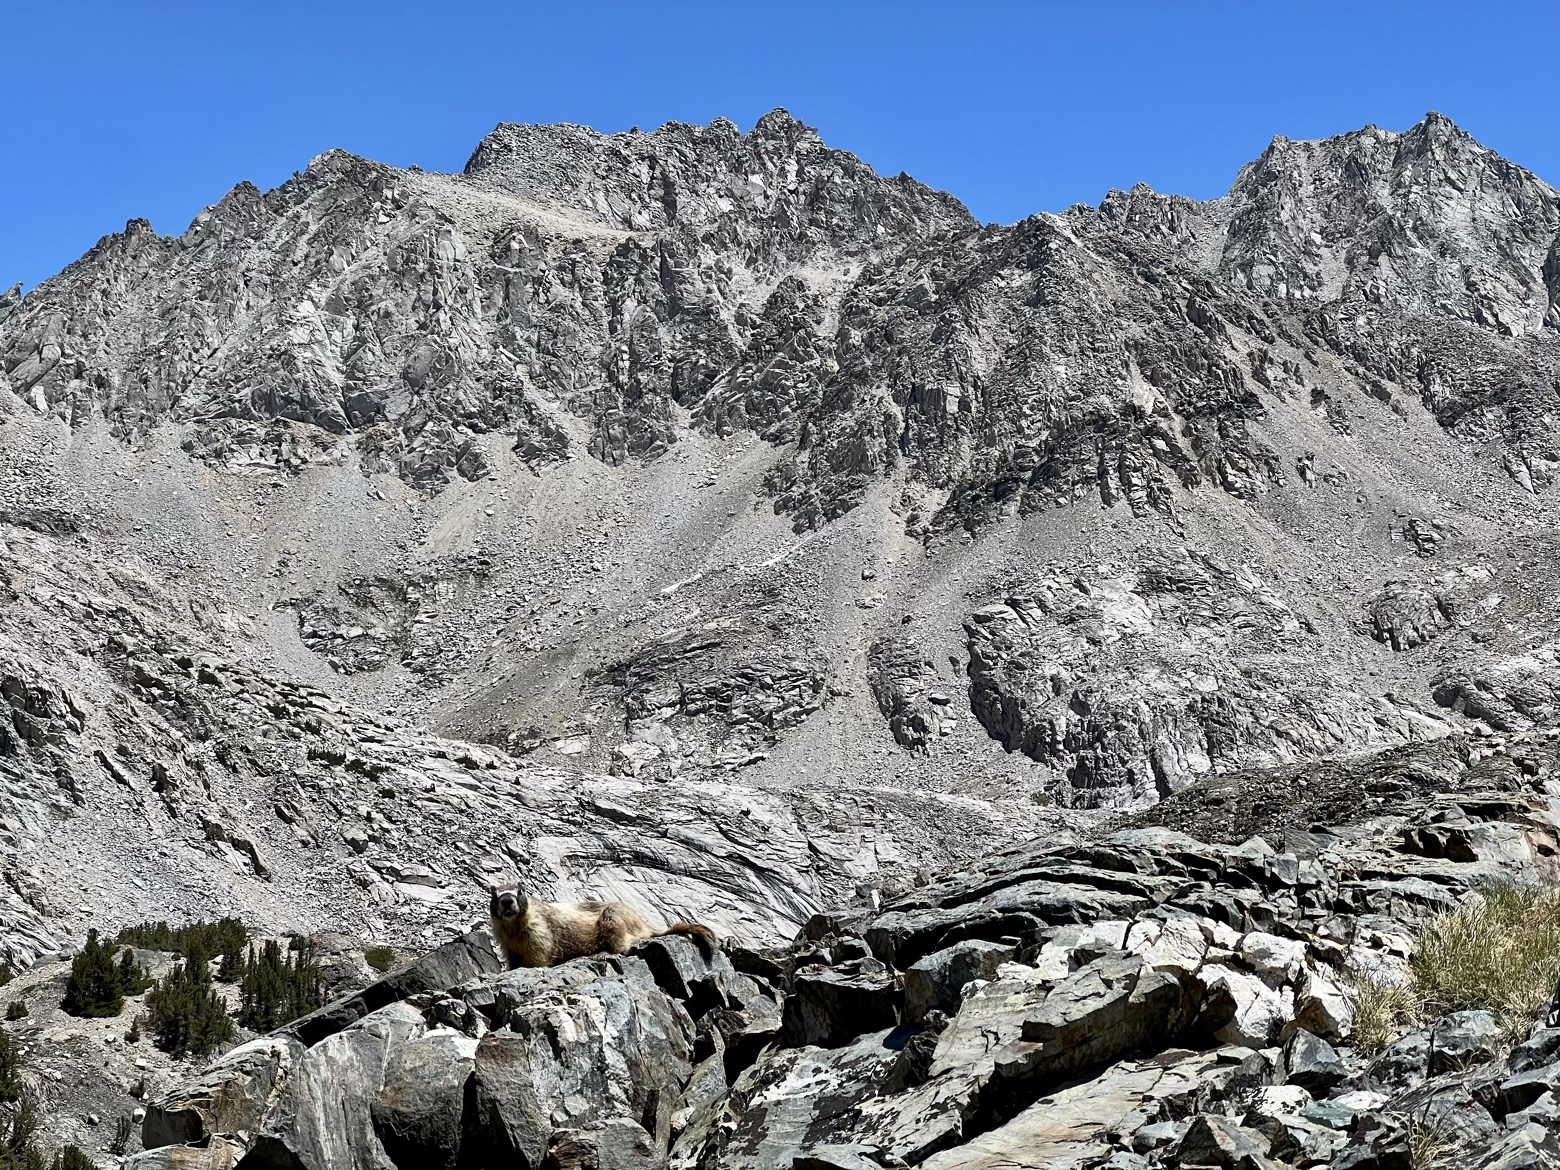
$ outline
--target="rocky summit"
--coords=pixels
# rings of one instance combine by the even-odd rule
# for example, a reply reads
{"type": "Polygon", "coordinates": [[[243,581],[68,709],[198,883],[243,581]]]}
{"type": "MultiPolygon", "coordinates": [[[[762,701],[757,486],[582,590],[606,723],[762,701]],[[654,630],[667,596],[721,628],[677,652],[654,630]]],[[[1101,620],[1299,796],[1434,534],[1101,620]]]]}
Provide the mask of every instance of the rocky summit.
{"type": "Polygon", "coordinates": [[[1343,1170],[1559,1166],[1560,1001],[1513,1014],[1430,1000],[1388,1029],[1355,1027],[1361,1004],[1420,978],[1421,942],[1504,886],[1560,880],[1560,589],[1554,574],[1560,501],[1560,193],[1433,112],[1413,128],[1273,143],[1208,203],[1138,188],[1008,226],[980,225],[954,197],[872,169],[778,109],[743,134],[728,121],[607,135],[576,126],[497,126],[457,175],[397,169],[331,150],[269,193],[242,183],[175,237],[137,219],[41,286],[0,295],[0,954],[15,981],[0,988],[48,1134],[145,1167],[954,1168],[1336,1167],[1343,1170]],[[329,961],[330,1004],[209,1060],[174,1059],[58,1009],[68,962],[89,930],[227,917],[267,936],[309,935],[329,961]],[[503,973],[482,925],[490,885],[519,883],[545,899],[607,898],[716,929],[720,952],[659,938],[628,954],[503,973]],[[135,1107],[141,1127],[113,1142],[93,1127],[135,1107]],[[374,948],[416,958],[383,974],[363,959],[374,948]]]}

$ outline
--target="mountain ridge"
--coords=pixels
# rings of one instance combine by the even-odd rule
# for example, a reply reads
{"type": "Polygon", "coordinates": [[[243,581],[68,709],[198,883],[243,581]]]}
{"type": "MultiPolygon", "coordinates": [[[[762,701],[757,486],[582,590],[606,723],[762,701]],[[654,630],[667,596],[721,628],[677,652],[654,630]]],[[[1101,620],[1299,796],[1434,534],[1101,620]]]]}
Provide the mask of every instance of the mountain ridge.
{"type": "MultiPolygon", "coordinates": [[[[269,193],[241,183],[174,237],[138,220],[8,307],[0,325],[0,507],[16,631],[7,650],[17,732],[0,757],[37,825],[57,792],[153,914],[177,863],[233,867],[251,903],[312,928],[359,919],[392,936],[475,899],[485,870],[450,842],[421,840],[401,810],[425,786],[457,785],[435,761],[471,752],[478,771],[604,786],[573,815],[557,805],[542,851],[494,828],[474,852],[496,866],[525,865],[549,892],[629,891],[642,909],[777,926],[834,897],[912,881],[918,868],[1173,793],[1196,778],[1367,752],[1483,728],[1541,730],[1552,716],[1555,597],[1534,572],[1548,561],[1557,359],[1552,273],[1560,211],[1554,191],[1435,115],[1400,134],[1369,128],[1308,144],[1276,138],[1219,199],[1200,203],[1141,187],[1009,225],[978,225],[954,197],[873,170],[779,110],[742,135],[729,122],[604,136],[580,127],[495,127],[456,176],[391,168],[333,149],[269,193]],[[708,786],[726,786],[795,832],[778,882],[703,836],[693,855],[661,857],[653,791],[694,820],[708,786]],[[411,850],[446,879],[447,905],[400,889],[372,864],[411,850]],[[141,856],[124,839],[121,801],[132,800],[169,855],[141,856]],[[330,703],[343,717],[279,715],[254,695],[330,703]],[[205,695],[219,660],[253,682],[205,695]],[[276,759],[250,758],[239,742],[275,737],[276,759]]],[[[70,899],[25,876],[25,834],[9,862],[31,924],[9,944],[23,965],[70,899]]],[[[526,819],[505,797],[483,817],[526,819]]]]}

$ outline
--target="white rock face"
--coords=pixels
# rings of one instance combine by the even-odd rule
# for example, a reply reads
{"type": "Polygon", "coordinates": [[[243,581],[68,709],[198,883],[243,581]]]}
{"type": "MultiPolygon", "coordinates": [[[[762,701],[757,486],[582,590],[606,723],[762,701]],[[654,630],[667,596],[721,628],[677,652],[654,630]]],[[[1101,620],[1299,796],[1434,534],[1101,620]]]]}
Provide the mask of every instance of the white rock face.
{"type": "Polygon", "coordinates": [[[1217,1038],[1227,1043],[1245,1045],[1256,1048],[1266,1047],[1276,1039],[1283,1026],[1293,1015],[1293,990],[1287,986],[1275,989],[1258,976],[1217,964],[1208,964],[1201,969],[1200,977],[1210,992],[1222,992],[1230,997],[1234,1004],[1234,1018],[1216,1033],[1217,1038]]]}
{"type": "Polygon", "coordinates": [[[1303,942],[1254,931],[1242,936],[1236,951],[1239,961],[1251,970],[1281,983],[1292,981],[1305,967],[1306,948],[1303,942]]]}

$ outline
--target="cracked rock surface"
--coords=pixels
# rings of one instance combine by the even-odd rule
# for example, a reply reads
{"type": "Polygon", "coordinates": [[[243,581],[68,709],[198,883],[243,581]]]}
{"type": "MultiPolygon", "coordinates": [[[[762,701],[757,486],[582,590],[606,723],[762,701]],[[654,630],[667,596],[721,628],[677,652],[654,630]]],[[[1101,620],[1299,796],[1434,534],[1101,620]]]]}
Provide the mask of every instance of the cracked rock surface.
{"type": "MultiPolygon", "coordinates": [[[[945,1167],[1327,1167],[1400,1166],[1431,1120],[1440,1136],[1437,1155],[1468,1166],[1555,1166],[1560,1063],[1560,997],[1509,1042],[1489,1011],[1452,1011],[1402,1027],[1385,1049],[1361,1045],[1355,1029],[1356,980],[1404,972],[1425,919],[1470,897],[1493,875],[1553,882],[1560,853],[1560,760],[1553,737],[1513,737],[1475,751],[1443,741],[1413,759],[1398,748],[1332,777],[1331,785],[1400,783],[1391,811],[1305,831],[1278,826],[1234,843],[1173,828],[1198,823],[1213,795],[1190,786],[1154,809],[1158,825],[1105,826],[1086,840],[1026,844],[976,861],[893,900],[814,916],[788,947],[759,949],[735,942],[708,956],[684,937],[653,940],[629,954],[500,973],[485,934],[466,935],[273,1037],[250,1042],[149,1104],[137,1167],[173,1166],[203,1144],[240,1166],[553,1165],[792,1168],[945,1167]]],[[[1266,773],[1269,800],[1293,779],[1266,773]]]]}

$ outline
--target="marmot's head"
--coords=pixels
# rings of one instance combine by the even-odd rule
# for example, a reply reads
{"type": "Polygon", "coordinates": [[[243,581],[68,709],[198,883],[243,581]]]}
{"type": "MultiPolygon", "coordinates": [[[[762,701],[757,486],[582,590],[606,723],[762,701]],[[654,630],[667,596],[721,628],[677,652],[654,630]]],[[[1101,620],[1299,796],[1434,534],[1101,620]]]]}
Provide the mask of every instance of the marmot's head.
{"type": "Polygon", "coordinates": [[[527,896],[518,884],[513,890],[499,890],[495,887],[491,889],[490,904],[490,915],[494,918],[508,921],[518,919],[524,915],[527,907],[527,896]]]}

